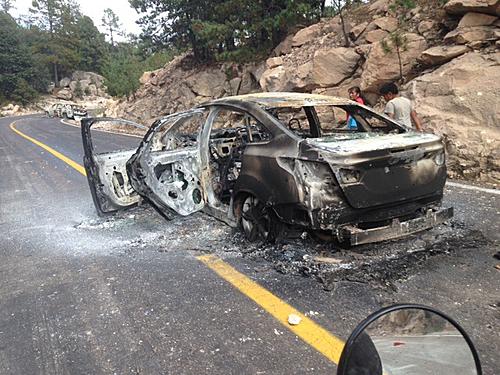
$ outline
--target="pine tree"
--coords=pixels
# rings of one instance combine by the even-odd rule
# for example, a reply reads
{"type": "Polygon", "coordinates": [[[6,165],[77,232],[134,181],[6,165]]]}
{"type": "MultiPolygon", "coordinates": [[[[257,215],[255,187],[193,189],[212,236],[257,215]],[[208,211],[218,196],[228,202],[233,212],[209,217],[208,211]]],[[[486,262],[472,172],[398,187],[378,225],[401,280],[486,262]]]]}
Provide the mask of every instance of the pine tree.
{"type": "Polygon", "coordinates": [[[114,35],[119,35],[121,34],[120,29],[121,27],[118,16],[109,8],[108,8],[104,10],[104,14],[102,18],[102,26],[106,27],[107,33],[108,37],[109,36],[111,44],[113,47],[115,44],[114,39],[114,35]]]}
{"type": "Polygon", "coordinates": [[[23,31],[9,14],[0,11],[0,102],[7,100],[13,100],[25,104],[33,100],[37,94],[35,88],[45,89],[47,83],[46,74],[43,70],[43,66],[38,65],[30,52],[29,47],[25,42],[23,38],[23,31]]]}
{"type": "Polygon", "coordinates": [[[14,2],[15,1],[7,0],[0,0],[0,11],[2,11],[6,13],[9,13],[12,8],[14,8],[13,4],[14,2]]]}
{"type": "Polygon", "coordinates": [[[143,37],[159,48],[172,47],[184,48],[189,44],[196,60],[201,61],[207,61],[213,59],[254,59],[267,52],[276,45],[287,35],[288,31],[298,24],[307,24],[319,18],[324,7],[324,0],[217,0],[213,1],[203,0],[129,0],[132,7],[142,15],[139,23],[143,30],[143,37]]]}
{"type": "Polygon", "coordinates": [[[47,61],[52,65],[54,81],[57,87],[59,83],[59,66],[64,59],[68,48],[63,43],[65,39],[61,37],[64,32],[64,26],[68,27],[69,20],[75,11],[70,8],[75,7],[78,11],[78,5],[72,2],[65,3],[61,0],[33,0],[30,10],[31,16],[31,23],[41,29],[48,33],[48,39],[45,45],[38,46],[40,49],[45,51],[47,61]]]}
{"type": "Polygon", "coordinates": [[[77,31],[78,49],[81,57],[78,65],[78,69],[88,71],[101,72],[105,61],[108,55],[107,51],[108,47],[103,34],[99,32],[99,31],[90,18],[86,16],[83,16],[78,19],[76,25],[77,31]]]}

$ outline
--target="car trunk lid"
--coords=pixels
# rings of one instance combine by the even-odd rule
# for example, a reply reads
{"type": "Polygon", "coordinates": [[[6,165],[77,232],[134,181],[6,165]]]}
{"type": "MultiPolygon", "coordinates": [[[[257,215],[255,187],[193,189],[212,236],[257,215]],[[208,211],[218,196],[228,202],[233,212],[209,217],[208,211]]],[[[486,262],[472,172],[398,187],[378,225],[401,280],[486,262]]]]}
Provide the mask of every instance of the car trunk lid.
{"type": "Polygon", "coordinates": [[[441,138],[435,135],[410,132],[399,134],[359,133],[341,134],[320,138],[304,140],[303,148],[317,150],[319,158],[329,163],[349,203],[356,208],[364,208],[394,203],[438,194],[442,194],[442,190],[446,179],[446,168],[444,162],[444,152],[441,138]]]}

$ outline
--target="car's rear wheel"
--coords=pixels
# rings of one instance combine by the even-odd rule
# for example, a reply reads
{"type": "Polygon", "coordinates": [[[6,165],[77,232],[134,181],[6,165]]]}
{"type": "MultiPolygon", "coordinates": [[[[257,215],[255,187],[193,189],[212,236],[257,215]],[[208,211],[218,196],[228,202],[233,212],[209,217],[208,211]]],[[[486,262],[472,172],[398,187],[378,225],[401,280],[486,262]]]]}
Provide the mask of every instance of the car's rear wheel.
{"type": "Polygon", "coordinates": [[[281,232],[282,224],[276,216],[273,210],[262,203],[259,199],[254,196],[249,194],[244,197],[240,200],[240,204],[238,212],[240,226],[244,234],[248,241],[254,242],[259,240],[273,242],[281,232]]]}

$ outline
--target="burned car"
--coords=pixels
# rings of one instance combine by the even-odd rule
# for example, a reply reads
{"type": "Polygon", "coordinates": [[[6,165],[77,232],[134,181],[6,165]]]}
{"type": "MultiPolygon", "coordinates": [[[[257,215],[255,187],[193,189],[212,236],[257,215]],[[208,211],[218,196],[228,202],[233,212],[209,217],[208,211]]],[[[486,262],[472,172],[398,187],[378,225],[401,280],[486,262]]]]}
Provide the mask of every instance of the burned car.
{"type": "Polygon", "coordinates": [[[84,162],[91,191],[98,213],[107,214],[147,201],[166,218],[203,211],[233,226],[240,226],[248,240],[272,240],[288,229],[308,230],[322,238],[330,238],[353,245],[395,238],[430,228],[452,217],[452,208],[440,208],[446,176],[445,155],[441,138],[436,135],[416,132],[369,108],[349,100],[321,95],[290,93],[260,93],[216,99],[189,110],[161,118],[151,126],[137,149],[114,152],[97,153],[94,149],[90,130],[93,125],[101,121],[131,124],[127,120],[104,118],[90,118],[82,120],[82,133],[85,153],[84,162]],[[347,129],[344,125],[346,114],[355,118],[357,129],[347,129]]]}
{"type": "Polygon", "coordinates": [[[88,113],[85,109],[75,104],[63,103],[55,103],[46,108],[45,112],[48,117],[58,117],[77,120],[78,122],[82,118],[86,117],[88,113]]]}

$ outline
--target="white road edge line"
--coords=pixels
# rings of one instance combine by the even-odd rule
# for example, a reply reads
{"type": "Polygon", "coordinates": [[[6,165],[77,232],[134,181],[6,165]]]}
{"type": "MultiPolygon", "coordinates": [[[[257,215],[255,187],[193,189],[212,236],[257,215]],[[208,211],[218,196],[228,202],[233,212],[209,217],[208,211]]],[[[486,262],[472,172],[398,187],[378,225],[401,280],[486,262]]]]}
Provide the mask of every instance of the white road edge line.
{"type": "Polygon", "coordinates": [[[448,181],[447,183],[446,181],[446,185],[454,187],[462,188],[463,189],[479,191],[491,194],[500,195],[500,190],[485,188],[460,183],[448,181]]]}
{"type": "MultiPolygon", "coordinates": [[[[139,138],[141,139],[145,137],[131,134],[116,132],[106,130],[98,129],[94,129],[92,130],[111,134],[127,136],[132,137],[139,138]]],[[[66,122],[64,119],[61,119],[60,122],[66,125],[71,126],[76,128],[80,128],[82,127],[71,123],[66,122]]]]}

